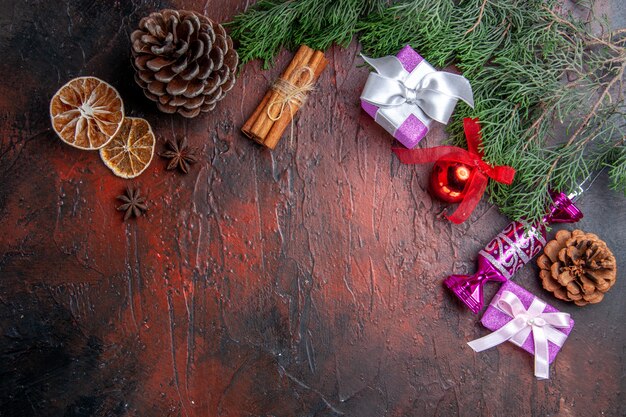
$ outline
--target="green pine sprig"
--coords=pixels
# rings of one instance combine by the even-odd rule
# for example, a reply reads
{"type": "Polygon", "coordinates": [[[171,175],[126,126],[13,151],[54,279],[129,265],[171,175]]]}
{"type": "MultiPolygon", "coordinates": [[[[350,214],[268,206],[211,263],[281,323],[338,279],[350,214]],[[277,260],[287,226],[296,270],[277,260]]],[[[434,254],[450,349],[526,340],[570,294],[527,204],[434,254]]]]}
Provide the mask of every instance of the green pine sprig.
{"type": "Polygon", "coordinates": [[[231,36],[239,42],[238,51],[242,65],[254,59],[262,60],[264,69],[269,68],[275,57],[282,47],[293,49],[302,44],[318,50],[325,50],[334,43],[346,48],[356,34],[356,26],[360,18],[370,13],[381,11],[385,3],[384,0],[261,0],[243,14],[236,16],[232,22],[226,23],[231,29],[231,36]]]}

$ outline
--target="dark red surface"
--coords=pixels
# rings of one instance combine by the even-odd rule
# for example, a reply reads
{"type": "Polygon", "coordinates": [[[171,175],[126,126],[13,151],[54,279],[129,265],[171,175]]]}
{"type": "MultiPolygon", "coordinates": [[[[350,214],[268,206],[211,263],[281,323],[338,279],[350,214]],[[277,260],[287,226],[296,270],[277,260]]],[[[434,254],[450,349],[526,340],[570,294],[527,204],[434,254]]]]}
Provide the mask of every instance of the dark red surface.
{"type": "MultiPolygon", "coordinates": [[[[129,34],[143,15],[168,5],[198,10],[221,22],[246,8],[246,1],[128,2],[80,1],[28,3],[16,0],[2,6],[0,40],[2,81],[0,88],[0,388],[0,416],[352,416],[487,415],[624,415],[625,280],[622,276],[601,304],[582,308],[559,302],[541,289],[534,267],[525,267],[515,281],[574,316],[576,327],[551,369],[550,381],[535,380],[530,355],[508,344],[477,355],[464,343],[487,333],[475,316],[459,305],[440,283],[447,274],[473,272],[476,253],[509,222],[484,201],[465,224],[457,226],[436,218],[444,207],[427,194],[429,166],[402,166],[392,154],[390,136],[359,108],[358,96],[368,73],[357,56],[358,46],[327,51],[330,62],[307,106],[299,113],[292,140],[286,135],[273,153],[246,139],[238,130],[291,56],[283,52],[273,70],[261,72],[257,62],[245,66],[234,89],[212,114],[192,120],[160,114],[135,85],[129,58],[129,34]],[[48,102],[58,87],[78,75],[97,75],[119,88],[129,115],[147,118],[153,126],[160,150],[166,140],[186,134],[191,144],[200,148],[200,162],[185,176],[163,170],[167,162],[157,157],[146,172],[132,182],[113,177],[94,152],[79,151],[61,143],[49,127],[48,102]],[[129,183],[139,187],[149,196],[149,216],[124,224],[114,199],[129,183]]],[[[579,203],[587,216],[578,226],[605,238],[624,268],[624,198],[607,190],[605,177],[579,203]]],[[[430,147],[441,143],[443,130],[437,126],[424,142],[430,147]]]]}

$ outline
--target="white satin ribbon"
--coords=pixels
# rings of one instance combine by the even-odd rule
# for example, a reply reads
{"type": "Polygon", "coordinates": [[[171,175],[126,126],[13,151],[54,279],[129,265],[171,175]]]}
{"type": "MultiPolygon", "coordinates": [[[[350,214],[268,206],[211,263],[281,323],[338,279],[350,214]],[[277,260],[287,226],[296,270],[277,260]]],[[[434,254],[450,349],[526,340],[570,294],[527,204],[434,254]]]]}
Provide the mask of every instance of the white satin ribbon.
{"type": "Polygon", "coordinates": [[[570,315],[566,313],[543,313],[546,305],[543,301],[535,298],[527,310],[516,295],[509,291],[504,291],[493,306],[514,319],[496,331],[484,337],[468,342],[469,346],[476,352],[480,352],[507,341],[511,342],[521,347],[531,333],[534,339],[535,359],[535,376],[541,379],[549,379],[549,358],[548,341],[560,347],[563,345],[568,336],[556,328],[568,328],[570,324],[570,315]]]}
{"type": "Polygon", "coordinates": [[[441,123],[447,123],[459,99],[474,107],[472,90],[468,80],[459,75],[445,72],[437,71],[424,60],[411,72],[406,71],[399,59],[394,56],[390,56],[374,59],[361,55],[365,61],[375,69],[376,73],[370,74],[364,88],[361,99],[380,108],[377,114],[377,122],[379,115],[397,129],[411,113],[427,124],[431,118],[441,123]]]}

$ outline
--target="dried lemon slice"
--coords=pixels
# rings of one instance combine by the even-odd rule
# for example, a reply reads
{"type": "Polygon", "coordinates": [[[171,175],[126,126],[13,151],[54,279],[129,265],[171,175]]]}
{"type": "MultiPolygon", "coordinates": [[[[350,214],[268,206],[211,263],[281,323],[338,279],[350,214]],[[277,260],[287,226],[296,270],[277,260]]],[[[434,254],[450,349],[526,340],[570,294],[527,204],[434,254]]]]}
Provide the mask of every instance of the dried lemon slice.
{"type": "Polygon", "coordinates": [[[60,138],[66,143],[79,149],[92,150],[101,148],[109,142],[118,131],[124,118],[124,108],[122,100],[117,90],[107,83],[95,77],[79,77],[70,81],[58,90],[53,97],[50,104],[50,114],[53,128],[60,138]]]}
{"type": "Polygon", "coordinates": [[[155,145],[155,137],[149,124],[145,119],[128,117],[124,119],[120,129],[110,142],[104,147],[100,149],[100,155],[105,165],[111,169],[115,175],[124,178],[134,178],[141,174],[149,165],[153,157],[155,145]]]}

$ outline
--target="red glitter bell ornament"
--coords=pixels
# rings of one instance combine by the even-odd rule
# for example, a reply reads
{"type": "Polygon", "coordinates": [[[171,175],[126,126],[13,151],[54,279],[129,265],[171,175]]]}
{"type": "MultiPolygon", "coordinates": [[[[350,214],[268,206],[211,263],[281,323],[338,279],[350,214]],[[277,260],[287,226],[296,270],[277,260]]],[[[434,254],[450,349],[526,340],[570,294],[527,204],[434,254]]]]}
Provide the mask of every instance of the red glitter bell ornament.
{"type": "Polygon", "coordinates": [[[487,186],[489,179],[508,185],[512,183],[516,171],[510,166],[494,166],[487,163],[483,160],[483,155],[480,149],[482,137],[478,119],[465,118],[463,123],[468,146],[467,150],[452,146],[440,146],[432,148],[411,149],[399,148],[392,149],[403,164],[417,164],[435,162],[430,179],[430,186],[432,194],[441,200],[451,203],[460,203],[454,213],[446,217],[455,224],[459,224],[467,220],[480,200],[487,186]]]}
{"type": "Polygon", "coordinates": [[[450,203],[460,203],[466,195],[468,187],[475,170],[468,166],[458,162],[447,160],[438,160],[434,165],[430,177],[430,191],[433,196],[440,200],[450,203]]]}

